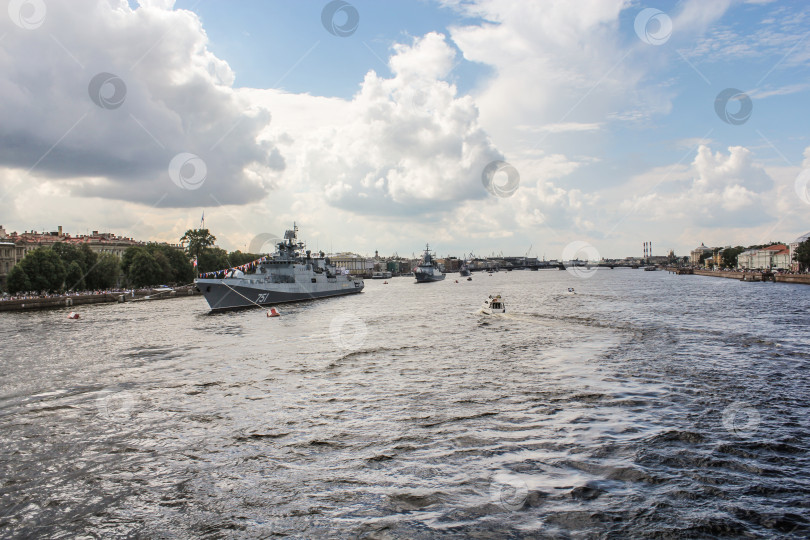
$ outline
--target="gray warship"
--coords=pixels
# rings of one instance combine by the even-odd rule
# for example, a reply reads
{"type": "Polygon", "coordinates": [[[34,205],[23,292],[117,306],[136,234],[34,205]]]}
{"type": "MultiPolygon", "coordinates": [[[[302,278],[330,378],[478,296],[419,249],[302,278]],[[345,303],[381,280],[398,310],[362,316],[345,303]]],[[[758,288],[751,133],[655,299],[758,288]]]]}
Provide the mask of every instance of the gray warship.
{"type": "Polygon", "coordinates": [[[414,274],[417,283],[433,282],[442,280],[446,277],[439,266],[434,260],[429,248],[427,244],[422,260],[414,270],[414,274]]]}
{"type": "Polygon", "coordinates": [[[276,252],[258,261],[252,268],[252,272],[245,273],[237,269],[231,269],[214,278],[199,278],[195,280],[196,287],[205,297],[212,311],[219,311],[256,306],[261,306],[359,293],[365,288],[363,280],[349,275],[348,271],[337,269],[323,253],[313,256],[310,250],[304,251],[305,244],[297,241],[298,228],[294,225],[294,229],[285,231],[284,240],[276,245],[276,252]]]}

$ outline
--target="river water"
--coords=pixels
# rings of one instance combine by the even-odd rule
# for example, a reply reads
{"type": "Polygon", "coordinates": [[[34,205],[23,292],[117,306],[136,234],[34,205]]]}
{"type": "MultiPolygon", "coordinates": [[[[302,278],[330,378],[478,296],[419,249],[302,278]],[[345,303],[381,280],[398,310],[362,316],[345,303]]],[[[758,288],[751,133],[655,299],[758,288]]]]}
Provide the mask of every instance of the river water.
{"type": "Polygon", "coordinates": [[[193,537],[410,538],[770,537],[803,538],[810,535],[810,379],[808,337],[810,287],[616,269],[579,277],[560,271],[513,271],[416,285],[410,277],[368,281],[362,295],[278,307],[283,316],[269,319],[261,308],[210,316],[203,297],[81,307],[81,320],[68,320],[64,310],[0,315],[0,537],[193,537]],[[489,293],[505,297],[507,314],[482,316],[477,309],[489,293]]]}

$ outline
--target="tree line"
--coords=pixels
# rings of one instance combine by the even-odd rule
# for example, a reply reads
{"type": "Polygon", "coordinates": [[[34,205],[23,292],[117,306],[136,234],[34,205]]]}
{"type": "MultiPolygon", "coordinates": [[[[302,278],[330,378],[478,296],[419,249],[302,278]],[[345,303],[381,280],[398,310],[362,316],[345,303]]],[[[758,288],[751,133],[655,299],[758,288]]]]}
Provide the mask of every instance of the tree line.
{"type": "Polygon", "coordinates": [[[97,254],[86,244],[71,244],[58,242],[49,247],[41,247],[28,252],[21,261],[12,268],[7,277],[7,291],[12,294],[32,291],[54,293],[70,291],[103,290],[118,287],[145,287],[159,285],[179,285],[191,283],[198,273],[213,271],[238,266],[257,259],[262,255],[245,253],[240,251],[228,252],[215,246],[216,237],[207,229],[189,229],[180,240],[183,250],[165,244],[151,243],[127,248],[120,259],[114,254],[97,254]],[[197,269],[192,264],[196,257],[197,269]]]}

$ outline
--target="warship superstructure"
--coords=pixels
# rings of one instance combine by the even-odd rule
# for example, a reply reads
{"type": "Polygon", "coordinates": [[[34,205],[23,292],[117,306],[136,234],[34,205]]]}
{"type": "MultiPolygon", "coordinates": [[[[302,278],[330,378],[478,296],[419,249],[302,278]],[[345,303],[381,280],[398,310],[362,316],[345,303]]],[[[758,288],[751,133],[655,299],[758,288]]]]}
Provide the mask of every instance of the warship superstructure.
{"type": "Polygon", "coordinates": [[[212,311],[219,311],[254,306],[261,306],[359,293],[365,288],[363,280],[352,276],[345,270],[336,268],[324,253],[312,254],[310,250],[305,250],[305,243],[297,241],[298,228],[294,225],[294,229],[285,231],[284,240],[276,245],[276,252],[250,265],[249,273],[236,269],[230,269],[213,278],[202,277],[195,280],[195,284],[207,300],[212,311]]]}

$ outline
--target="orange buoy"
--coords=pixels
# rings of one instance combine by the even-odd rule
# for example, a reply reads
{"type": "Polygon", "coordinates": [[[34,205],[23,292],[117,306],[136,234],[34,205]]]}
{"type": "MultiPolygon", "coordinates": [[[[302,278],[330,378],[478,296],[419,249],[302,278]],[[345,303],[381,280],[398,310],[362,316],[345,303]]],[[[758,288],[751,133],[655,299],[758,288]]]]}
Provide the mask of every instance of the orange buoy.
{"type": "Polygon", "coordinates": [[[70,312],[68,316],[68,319],[79,319],[80,317],[78,313],[74,312],[70,312]]]}
{"type": "Polygon", "coordinates": [[[275,309],[277,308],[271,308],[267,313],[267,317],[276,317],[280,316],[280,313],[275,309]]]}

